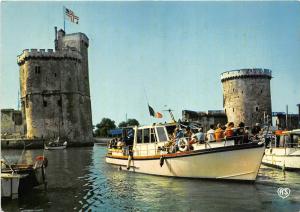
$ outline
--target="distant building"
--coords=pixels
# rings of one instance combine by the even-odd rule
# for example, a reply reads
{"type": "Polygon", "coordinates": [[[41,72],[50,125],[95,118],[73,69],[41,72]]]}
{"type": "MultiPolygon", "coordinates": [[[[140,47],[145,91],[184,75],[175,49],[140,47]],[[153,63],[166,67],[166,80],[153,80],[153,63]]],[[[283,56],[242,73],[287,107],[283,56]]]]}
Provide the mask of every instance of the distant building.
{"type": "Polygon", "coordinates": [[[299,128],[299,114],[288,114],[286,117],[286,113],[282,112],[276,112],[278,113],[273,113],[274,125],[279,129],[288,129],[290,130],[299,128]]]}
{"type": "Polygon", "coordinates": [[[239,70],[228,71],[221,74],[221,80],[223,87],[223,106],[229,122],[233,122],[237,126],[240,122],[244,122],[247,126],[252,126],[258,123],[262,124],[267,123],[271,123],[272,118],[271,113],[271,100],[270,81],[272,77],[270,69],[241,69],[239,70]]]}
{"type": "Polygon", "coordinates": [[[22,116],[22,112],[18,110],[10,109],[1,109],[1,138],[9,138],[20,137],[25,135],[25,129],[22,116]]]}
{"type": "Polygon", "coordinates": [[[223,125],[225,125],[227,122],[227,117],[224,111],[222,110],[208,110],[207,112],[201,111],[198,112],[194,111],[187,110],[183,110],[182,113],[182,121],[185,122],[194,122],[198,123],[206,132],[209,129],[210,125],[215,125],[215,126],[219,123],[223,125]]]}
{"type": "Polygon", "coordinates": [[[25,49],[21,55],[19,55],[17,60],[20,70],[21,105],[27,130],[27,138],[45,138],[47,139],[60,137],[68,139],[71,142],[92,142],[92,120],[88,66],[88,53],[89,39],[85,34],[81,33],[66,34],[63,30],[57,31],[55,27],[55,51],[42,49],[38,50],[34,49],[29,50],[25,49]]]}

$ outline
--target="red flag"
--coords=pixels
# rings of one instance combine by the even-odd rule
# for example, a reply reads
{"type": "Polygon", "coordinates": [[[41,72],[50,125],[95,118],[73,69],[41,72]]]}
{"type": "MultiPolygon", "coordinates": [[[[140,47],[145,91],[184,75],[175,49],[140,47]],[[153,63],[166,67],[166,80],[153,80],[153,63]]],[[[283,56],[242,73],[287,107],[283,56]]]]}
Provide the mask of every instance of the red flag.
{"type": "Polygon", "coordinates": [[[158,118],[162,118],[163,116],[161,113],[157,112],[156,111],[155,117],[158,118]]]}

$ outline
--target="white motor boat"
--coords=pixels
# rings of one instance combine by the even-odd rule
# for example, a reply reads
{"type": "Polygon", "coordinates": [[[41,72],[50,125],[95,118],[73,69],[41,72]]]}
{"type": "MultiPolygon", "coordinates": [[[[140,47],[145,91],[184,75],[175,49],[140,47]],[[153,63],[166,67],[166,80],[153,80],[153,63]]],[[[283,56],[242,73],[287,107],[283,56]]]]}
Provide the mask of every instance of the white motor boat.
{"type": "Polygon", "coordinates": [[[297,130],[288,131],[284,131],[281,133],[277,134],[276,138],[271,141],[269,145],[265,151],[265,154],[262,161],[264,165],[271,166],[279,168],[286,170],[300,170],[300,129],[295,129],[297,130]]]}
{"type": "Polygon", "coordinates": [[[61,142],[59,136],[55,141],[51,142],[50,141],[47,145],[45,144],[44,146],[45,150],[59,150],[66,149],[67,145],[67,141],[61,142]]]}
{"type": "Polygon", "coordinates": [[[171,136],[176,126],[175,124],[157,124],[151,126],[127,128],[124,131],[125,145],[115,145],[109,144],[108,151],[106,158],[106,162],[115,165],[120,169],[141,173],[174,177],[197,178],[233,180],[255,181],[264,154],[265,146],[263,142],[253,142],[235,145],[233,140],[226,140],[217,142],[188,144],[185,138],[181,138],[177,144],[177,148],[171,141],[171,136]],[[132,134],[131,139],[127,134],[132,134]]]}

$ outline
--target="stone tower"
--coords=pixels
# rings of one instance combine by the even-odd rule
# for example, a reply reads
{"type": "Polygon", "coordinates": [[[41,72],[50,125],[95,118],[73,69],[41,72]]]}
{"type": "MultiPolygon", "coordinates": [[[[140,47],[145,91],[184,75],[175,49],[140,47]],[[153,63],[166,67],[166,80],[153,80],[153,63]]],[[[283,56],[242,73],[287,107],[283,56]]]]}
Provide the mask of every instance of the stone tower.
{"type": "Polygon", "coordinates": [[[239,70],[228,71],[221,74],[221,81],[223,85],[223,106],[229,122],[233,121],[236,127],[240,122],[244,122],[248,126],[252,126],[257,123],[263,124],[268,122],[271,123],[271,102],[270,81],[272,77],[270,69],[241,69],[239,70]]]}
{"type": "Polygon", "coordinates": [[[28,138],[41,138],[50,139],[59,137],[68,139],[69,142],[84,143],[88,143],[92,142],[92,122],[88,67],[88,51],[89,41],[86,35],[82,33],[67,34],[62,30],[57,31],[55,27],[55,51],[51,50],[39,49],[24,50],[22,54],[18,56],[18,62],[20,70],[21,104],[26,124],[28,138]]]}

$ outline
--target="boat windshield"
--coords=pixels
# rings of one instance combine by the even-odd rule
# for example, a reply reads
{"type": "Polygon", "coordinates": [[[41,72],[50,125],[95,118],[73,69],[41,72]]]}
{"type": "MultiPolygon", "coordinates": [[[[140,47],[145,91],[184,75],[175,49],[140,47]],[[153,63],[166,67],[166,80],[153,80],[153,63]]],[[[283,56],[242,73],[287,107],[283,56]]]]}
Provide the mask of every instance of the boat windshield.
{"type": "Polygon", "coordinates": [[[160,142],[168,141],[168,137],[165,131],[165,127],[161,126],[162,127],[156,127],[157,133],[158,138],[160,142]]]}

